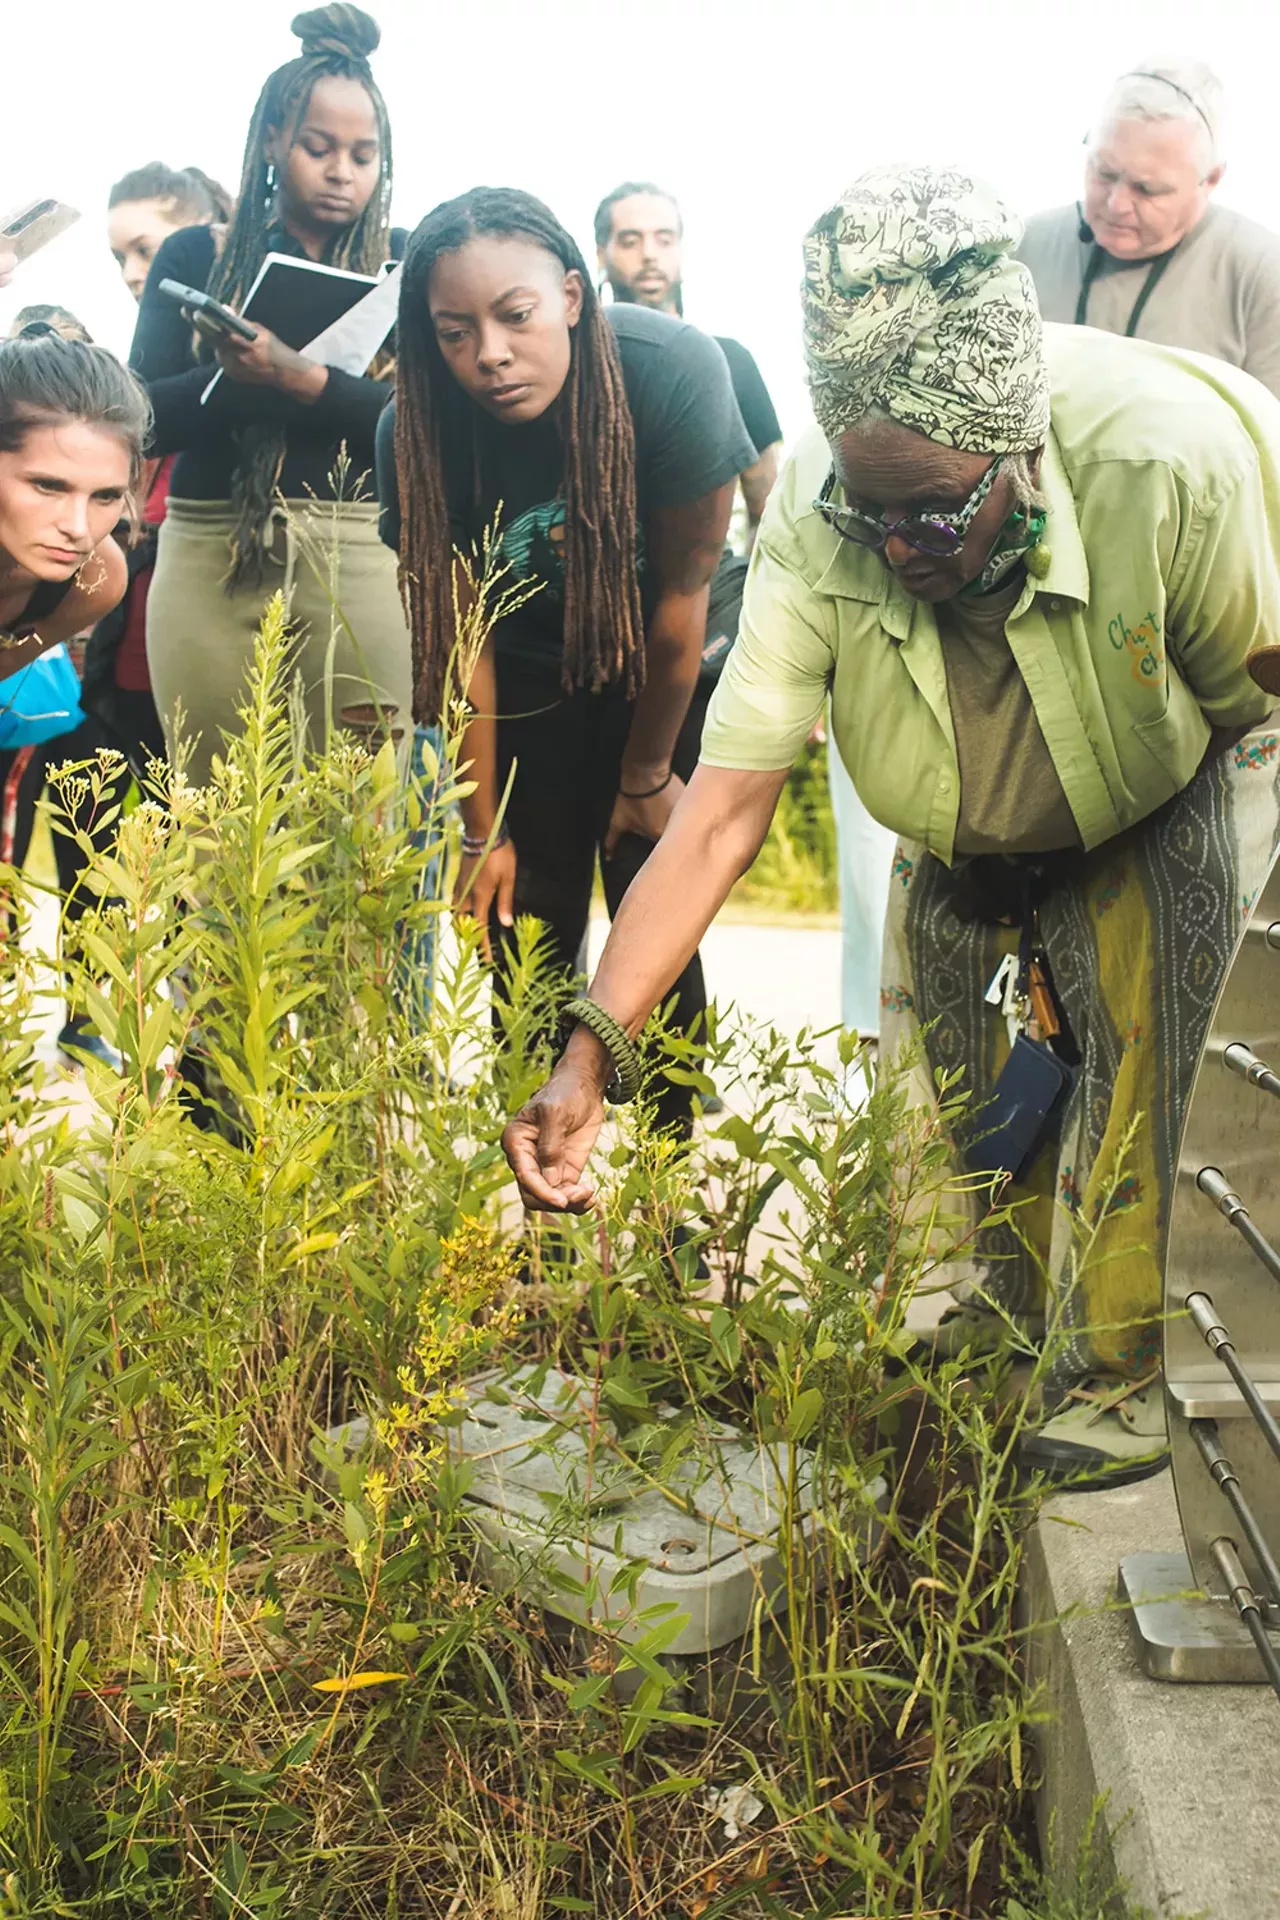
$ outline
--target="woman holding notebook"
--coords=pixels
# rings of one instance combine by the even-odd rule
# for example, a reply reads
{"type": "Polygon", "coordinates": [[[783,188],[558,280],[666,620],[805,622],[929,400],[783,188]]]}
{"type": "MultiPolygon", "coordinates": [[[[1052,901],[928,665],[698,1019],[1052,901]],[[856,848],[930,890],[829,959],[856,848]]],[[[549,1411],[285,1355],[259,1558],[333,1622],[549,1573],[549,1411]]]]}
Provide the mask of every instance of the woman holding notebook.
{"type": "Polygon", "coordinates": [[[182,309],[158,291],[165,278],[200,289],[239,312],[269,252],[372,277],[403,251],[403,234],[390,230],[391,148],[386,109],[367,62],[380,37],[376,23],[354,6],[334,4],[295,17],[302,53],[267,77],[250,124],[236,211],[221,241],[209,225],[176,232],[159,248],[144,290],[130,363],[149,387],[156,420],[152,453],[177,455],[147,610],[147,653],[171,759],[181,738],[190,782],[204,784],[224,734],[235,732],[263,606],[278,589],[289,593],[312,743],[322,744],[330,724],[363,733],[372,746],[411,727],[410,645],[392,558],[378,540],[376,506],[366,498],[377,420],[392,391],[380,367],[360,376],[303,357],[259,323],[253,341],[202,338],[182,309]],[[329,596],[328,549],[336,537],[338,621],[329,596]],[[310,522],[324,540],[323,554],[297,533],[310,522]]]}

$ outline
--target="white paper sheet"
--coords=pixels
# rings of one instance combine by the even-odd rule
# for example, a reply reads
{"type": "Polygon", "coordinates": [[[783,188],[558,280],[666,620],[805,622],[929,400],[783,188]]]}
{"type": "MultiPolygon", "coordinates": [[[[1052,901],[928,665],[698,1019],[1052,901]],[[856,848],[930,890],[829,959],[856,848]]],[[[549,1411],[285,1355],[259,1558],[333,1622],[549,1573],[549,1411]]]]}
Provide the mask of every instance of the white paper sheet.
{"type": "Polygon", "coordinates": [[[399,263],[387,271],[372,288],[341,317],[299,350],[305,357],[356,376],[363,375],[395,325],[399,295],[399,263]]]}
{"type": "MultiPolygon", "coordinates": [[[[397,312],[399,262],[382,275],[373,287],[338,320],[299,350],[306,357],[316,362],[359,376],[363,375],[395,324],[397,312]]],[[[201,395],[201,404],[207,404],[222,377],[222,369],[218,367],[201,395]]],[[[248,306],[274,255],[269,255],[259,272],[244,304],[248,306]]]]}

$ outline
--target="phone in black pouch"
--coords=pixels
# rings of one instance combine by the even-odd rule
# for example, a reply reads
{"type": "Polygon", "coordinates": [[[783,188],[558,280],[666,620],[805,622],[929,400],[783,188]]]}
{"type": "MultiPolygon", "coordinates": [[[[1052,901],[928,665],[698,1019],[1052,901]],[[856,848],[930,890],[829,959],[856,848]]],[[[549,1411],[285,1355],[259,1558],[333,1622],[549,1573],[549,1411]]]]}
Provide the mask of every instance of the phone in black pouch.
{"type": "Polygon", "coordinates": [[[1019,1033],[987,1103],[973,1115],[978,1134],[963,1154],[969,1171],[986,1175],[1009,1174],[1016,1180],[1024,1180],[1044,1143],[1055,1135],[1074,1085],[1077,1070],[1061,1059],[1047,1043],[1019,1033]]]}

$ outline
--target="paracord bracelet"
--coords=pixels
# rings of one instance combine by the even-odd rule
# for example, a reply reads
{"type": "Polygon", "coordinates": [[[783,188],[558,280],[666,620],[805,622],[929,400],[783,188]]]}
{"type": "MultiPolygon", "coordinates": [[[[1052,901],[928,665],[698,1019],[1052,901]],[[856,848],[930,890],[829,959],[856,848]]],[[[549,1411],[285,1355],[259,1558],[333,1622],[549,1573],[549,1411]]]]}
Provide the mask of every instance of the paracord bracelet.
{"type": "Polygon", "coordinates": [[[470,836],[463,834],[461,846],[464,857],[475,857],[484,853],[493,851],[507,844],[511,838],[509,829],[505,825],[490,839],[490,835],[478,836],[470,836]]]}
{"type": "Polygon", "coordinates": [[[674,767],[668,773],[665,779],[658,785],[642,792],[629,792],[619,786],[619,796],[630,800],[643,800],[661,793],[670,785],[674,775],[674,767]]]}
{"type": "Polygon", "coordinates": [[[565,1009],[565,1018],[585,1026],[608,1050],[614,1069],[613,1075],[605,1090],[605,1097],[611,1105],[623,1104],[635,1098],[641,1083],[641,1064],[636,1046],[619,1022],[603,1008],[589,998],[583,996],[570,1000],[565,1009]]]}

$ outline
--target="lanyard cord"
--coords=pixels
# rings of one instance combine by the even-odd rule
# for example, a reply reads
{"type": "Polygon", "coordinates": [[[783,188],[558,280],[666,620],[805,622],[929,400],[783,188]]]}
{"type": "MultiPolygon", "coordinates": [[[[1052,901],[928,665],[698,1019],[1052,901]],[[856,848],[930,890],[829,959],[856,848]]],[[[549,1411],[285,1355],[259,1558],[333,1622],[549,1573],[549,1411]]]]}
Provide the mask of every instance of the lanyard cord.
{"type": "MultiPolygon", "coordinates": [[[[1133,339],[1146,305],[1177,250],[1176,246],[1153,261],[1136,300],[1125,329],[1125,337],[1133,339]]],[[[1085,269],[1075,311],[1075,325],[1087,325],[1087,311],[1090,293],[1107,257],[1104,250],[1095,241],[1085,269]]]]}

